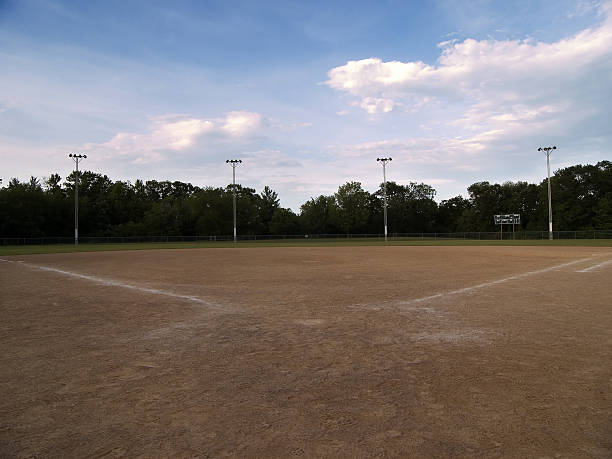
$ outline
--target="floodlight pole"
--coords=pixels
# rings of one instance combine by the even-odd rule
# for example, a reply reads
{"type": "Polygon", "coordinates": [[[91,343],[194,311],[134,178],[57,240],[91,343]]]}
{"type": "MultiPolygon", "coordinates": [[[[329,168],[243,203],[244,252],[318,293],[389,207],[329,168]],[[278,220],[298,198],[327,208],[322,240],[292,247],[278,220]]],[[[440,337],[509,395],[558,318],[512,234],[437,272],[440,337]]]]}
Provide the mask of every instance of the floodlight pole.
{"type": "Polygon", "coordinates": [[[74,213],[75,217],[75,221],[74,226],[75,224],[74,237],[75,245],[78,245],[78,224],[79,220],[78,215],[78,197],[79,175],[79,171],[78,167],[80,161],[87,158],[87,155],[75,154],[69,154],[68,156],[74,160],[76,166],[75,187],[75,211],[74,213]]]}
{"type": "Polygon", "coordinates": [[[237,236],[236,213],[236,199],[235,176],[235,171],[237,164],[243,162],[239,159],[237,160],[233,159],[231,160],[226,160],[226,164],[227,163],[231,164],[233,172],[232,190],[233,192],[233,240],[235,244],[237,241],[237,236]]]}
{"type": "Polygon", "coordinates": [[[547,161],[548,190],[548,206],[549,228],[549,240],[553,240],[553,230],[552,215],[551,196],[551,192],[550,169],[550,162],[549,158],[553,150],[556,150],[556,146],[551,147],[538,148],[538,151],[544,151],[546,155],[547,161]]]}
{"type": "Polygon", "coordinates": [[[387,158],[377,158],[377,161],[381,162],[383,167],[383,190],[384,212],[384,232],[385,242],[389,241],[388,240],[387,219],[387,195],[386,190],[387,192],[386,171],[386,163],[392,160],[391,156],[387,158]]]}

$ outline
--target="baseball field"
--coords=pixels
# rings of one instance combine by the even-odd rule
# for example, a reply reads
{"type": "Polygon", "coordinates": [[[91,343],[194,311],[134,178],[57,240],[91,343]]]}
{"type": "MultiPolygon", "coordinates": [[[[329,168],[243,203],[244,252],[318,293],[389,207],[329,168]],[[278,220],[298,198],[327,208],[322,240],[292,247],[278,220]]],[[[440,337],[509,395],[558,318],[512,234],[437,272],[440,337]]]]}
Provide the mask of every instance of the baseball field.
{"type": "Polygon", "coordinates": [[[530,246],[451,246],[239,247],[6,255],[0,257],[0,457],[236,456],[247,457],[324,456],[331,457],[612,457],[612,247],[530,246]]]}

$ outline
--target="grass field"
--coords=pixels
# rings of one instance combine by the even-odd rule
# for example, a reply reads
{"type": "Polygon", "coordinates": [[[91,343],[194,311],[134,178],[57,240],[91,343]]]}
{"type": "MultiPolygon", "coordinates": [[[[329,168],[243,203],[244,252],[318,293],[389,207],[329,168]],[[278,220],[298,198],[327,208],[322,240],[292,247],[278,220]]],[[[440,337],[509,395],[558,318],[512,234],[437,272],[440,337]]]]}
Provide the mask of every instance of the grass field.
{"type": "Polygon", "coordinates": [[[235,248],[168,250],[151,250],[12,255],[0,257],[0,312],[0,457],[185,456],[289,457],[612,457],[612,320],[611,293],[612,247],[455,245],[334,246],[272,247],[241,243],[235,248]]]}
{"type": "Polygon", "coordinates": [[[503,246],[538,246],[549,247],[554,246],[577,247],[612,247],[612,239],[560,239],[551,241],[547,240],[481,240],[459,239],[427,239],[393,240],[386,243],[382,240],[372,239],[311,239],[307,240],[299,239],[287,239],[283,240],[261,241],[240,241],[235,244],[231,242],[198,242],[148,243],[127,243],[115,244],[111,243],[83,244],[77,246],[71,244],[0,246],[0,256],[10,255],[83,252],[134,250],[174,249],[213,248],[223,248],[238,247],[242,248],[263,247],[340,247],[363,246],[503,246]]]}

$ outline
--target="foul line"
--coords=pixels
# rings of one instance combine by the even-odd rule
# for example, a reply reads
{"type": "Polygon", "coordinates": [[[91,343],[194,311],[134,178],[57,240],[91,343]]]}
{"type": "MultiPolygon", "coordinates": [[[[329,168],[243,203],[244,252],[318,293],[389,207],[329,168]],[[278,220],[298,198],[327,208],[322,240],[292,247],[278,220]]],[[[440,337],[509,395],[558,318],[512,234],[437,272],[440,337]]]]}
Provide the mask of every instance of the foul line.
{"type": "Polygon", "coordinates": [[[23,263],[23,265],[45,271],[53,272],[76,278],[90,281],[102,285],[123,288],[136,291],[155,295],[159,295],[186,300],[202,304],[211,307],[219,308],[219,305],[205,300],[201,298],[194,296],[179,294],[163,290],[149,288],[137,286],[110,279],[106,279],[95,276],[86,275],[82,274],[50,267],[40,266],[27,263],[23,263]]]}
{"type": "Polygon", "coordinates": [[[600,268],[604,266],[612,263],[612,260],[608,260],[598,264],[585,268],[581,270],[575,271],[578,272],[583,273],[592,271],[593,270],[600,268]]]}
{"type": "Polygon", "coordinates": [[[592,260],[592,257],[588,258],[585,258],[538,270],[522,273],[493,281],[487,282],[472,286],[440,293],[425,297],[408,300],[399,302],[401,304],[406,304],[419,303],[447,296],[468,293],[472,291],[503,283],[522,278],[552,271],[576,264],[592,260]]]}

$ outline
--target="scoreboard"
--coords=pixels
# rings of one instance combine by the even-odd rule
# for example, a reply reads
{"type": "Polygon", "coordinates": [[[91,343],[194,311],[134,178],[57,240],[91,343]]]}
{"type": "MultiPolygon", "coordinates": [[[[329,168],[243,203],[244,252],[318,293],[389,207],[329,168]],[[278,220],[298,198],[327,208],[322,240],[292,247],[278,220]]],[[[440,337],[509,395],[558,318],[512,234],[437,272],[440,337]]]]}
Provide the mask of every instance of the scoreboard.
{"type": "Polygon", "coordinates": [[[503,214],[499,215],[494,215],[494,220],[496,225],[511,224],[520,224],[520,214],[503,214]]]}

